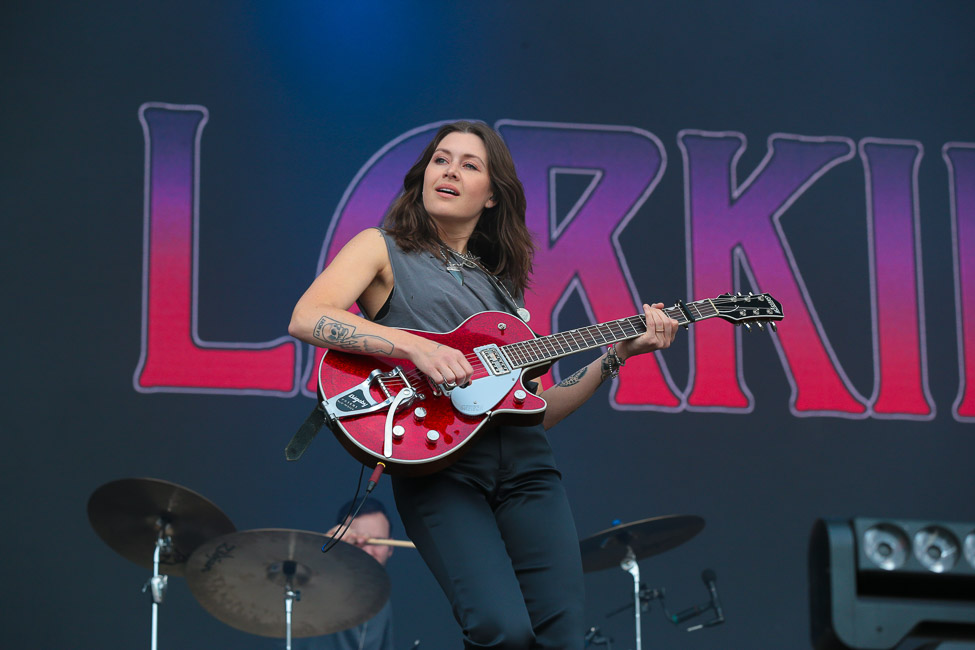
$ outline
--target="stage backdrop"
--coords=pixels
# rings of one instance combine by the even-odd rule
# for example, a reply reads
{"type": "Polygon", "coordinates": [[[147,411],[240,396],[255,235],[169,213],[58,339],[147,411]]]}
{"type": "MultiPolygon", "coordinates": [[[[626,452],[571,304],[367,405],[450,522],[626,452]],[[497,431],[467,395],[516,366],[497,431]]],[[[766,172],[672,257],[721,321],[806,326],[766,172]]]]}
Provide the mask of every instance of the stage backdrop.
{"type": "MultiPolygon", "coordinates": [[[[273,527],[323,531],[354,491],[360,468],[326,430],[298,463],[286,463],[282,449],[313,405],[315,351],[286,336],[292,306],[323,265],[356,231],[379,224],[407,169],[441,122],[469,117],[494,125],[509,143],[528,198],[528,220],[538,245],[533,286],[527,297],[533,328],[541,335],[636,314],[643,302],[706,299],[727,292],[770,293],[786,313],[776,333],[748,331],[717,319],[693,325],[665,353],[633,360],[582,409],[550,433],[582,538],[619,522],[672,514],[698,515],[707,526],[689,542],[639,563],[646,586],[665,589],[672,611],[708,600],[701,570],[714,569],[727,622],[691,634],[668,622],[655,601],[643,619],[648,648],[809,648],[807,541],[818,517],[872,516],[975,522],[975,159],[973,10],[965,3],[492,3],[475,7],[405,3],[270,3],[9,3],[3,11],[3,177],[6,395],[3,416],[4,587],[0,600],[6,647],[135,648],[150,642],[150,604],[140,590],[150,572],[109,549],[89,526],[85,504],[98,486],[123,477],[154,477],[178,483],[212,500],[240,530],[273,527]]],[[[397,648],[457,648],[459,640],[448,605],[415,552],[399,548],[389,562],[397,648]]],[[[181,578],[173,578],[160,614],[160,648],[275,648],[285,642],[239,632],[205,613],[181,578]]],[[[632,580],[620,569],[587,574],[587,620],[620,649],[634,646],[631,612],[632,580]]],[[[594,353],[562,360],[545,381],[566,377],[594,353]]],[[[388,480],[375,493],[392,506],[388,480]]],[[[297,603],[295,617],[316,616],[297,603]]]]}

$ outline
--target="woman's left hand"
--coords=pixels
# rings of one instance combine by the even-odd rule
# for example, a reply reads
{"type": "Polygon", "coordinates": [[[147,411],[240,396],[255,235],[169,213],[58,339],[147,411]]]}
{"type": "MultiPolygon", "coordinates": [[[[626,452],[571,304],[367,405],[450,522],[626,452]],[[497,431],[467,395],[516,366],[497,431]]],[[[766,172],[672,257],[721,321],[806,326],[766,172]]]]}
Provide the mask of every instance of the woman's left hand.
{"type": "Polygon", "coordinates": [[[652,305],[643,304],[647,331],[639,337],[622,341],[615,346],[620,359],[625,361],[628,357],[667,348],[671,345],[678,331],[679,322],[671,318],[663,311],[664,303],[656,303],[652,305]]]}

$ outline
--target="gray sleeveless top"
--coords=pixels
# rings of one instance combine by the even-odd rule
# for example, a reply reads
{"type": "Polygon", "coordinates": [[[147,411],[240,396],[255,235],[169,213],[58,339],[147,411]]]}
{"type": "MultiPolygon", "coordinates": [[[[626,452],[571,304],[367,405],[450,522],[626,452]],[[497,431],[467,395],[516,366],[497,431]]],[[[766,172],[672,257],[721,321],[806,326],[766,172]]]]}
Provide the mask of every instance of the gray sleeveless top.
{"type": "MultiPolygon", "coordinates": [[[[463,285],[447,269],[443,258],[424,251],[406,253],[401,250],[385,231],[380,231],[385,239],[394,278],[394,285],[386,313],[374,321],[387,326],[433,332],[446,332],[452,330],[473,314],[488,310],[510,312],[505,301],[492,281],[481,268],[462,267],[463,285]]],[[[517,305],[523,306],[522,296],[513,296],[517,305]]]]}

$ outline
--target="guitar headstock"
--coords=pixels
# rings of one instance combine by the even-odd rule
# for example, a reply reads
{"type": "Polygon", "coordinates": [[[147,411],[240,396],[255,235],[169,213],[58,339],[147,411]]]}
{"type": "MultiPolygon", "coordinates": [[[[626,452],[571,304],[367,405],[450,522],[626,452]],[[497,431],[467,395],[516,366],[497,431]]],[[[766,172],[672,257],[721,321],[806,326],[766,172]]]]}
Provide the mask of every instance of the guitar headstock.
{"type": "Polygon", "coordinates": [[[780,303],[766,293],[756,294],[749,292],[748,295],[725,293],[710,301],[718,312],[718,316],[736,325],[744,325],[750,329],[750,323],[755,323],[761,328],[767,322],[773,331],[775,330],[775,322],[783,319],[784,317],[780,303]]]}

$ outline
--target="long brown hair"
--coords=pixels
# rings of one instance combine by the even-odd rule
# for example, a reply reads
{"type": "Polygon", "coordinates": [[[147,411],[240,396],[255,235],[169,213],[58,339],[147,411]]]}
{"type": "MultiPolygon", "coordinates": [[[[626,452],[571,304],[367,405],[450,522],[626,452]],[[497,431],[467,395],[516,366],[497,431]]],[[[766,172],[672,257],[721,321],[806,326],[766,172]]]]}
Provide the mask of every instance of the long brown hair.
{"type": "Polygon", "coordinates": [[[427,165],[444,137],[451,132],[471,133],[477,135],[484,143],[488,159],[487,164],[495,205],[484,210],[468,243],[468,250],[479,256],[483,265],[495,275],[508,281],[522,295],[529,283],[535,246],[526,224],[526,201],[523,186],[517,176],[511,154],[500,135],[489,126],[480,122],[460,121],[443,125],[404,178],[404,190],[391,207],[385,218],[384,226],[400,248],[406,251],[425,250],[439,256],[441,241],[434,223],[423,206],[422,197],[422,186],[427,165]]]}

